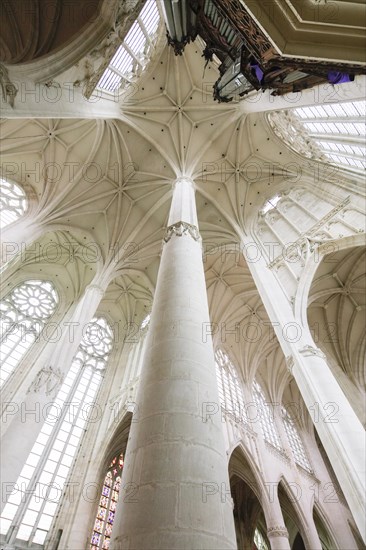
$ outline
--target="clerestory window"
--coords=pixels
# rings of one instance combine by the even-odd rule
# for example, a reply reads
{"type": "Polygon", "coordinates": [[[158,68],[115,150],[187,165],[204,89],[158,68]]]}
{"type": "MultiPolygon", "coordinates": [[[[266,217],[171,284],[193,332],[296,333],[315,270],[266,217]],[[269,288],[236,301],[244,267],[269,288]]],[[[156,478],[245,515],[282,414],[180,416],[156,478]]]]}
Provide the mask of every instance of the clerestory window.
{"type": "Polygon", "coordinates": [[[51,282],[38,280],[28,280],[14,288],[0,303],[0,340],[1,344],[0,361],[0,388],[16,368],[27,352],[40,334],[46,323],[55,311],[59,300],[56,290],[51,282]]]}

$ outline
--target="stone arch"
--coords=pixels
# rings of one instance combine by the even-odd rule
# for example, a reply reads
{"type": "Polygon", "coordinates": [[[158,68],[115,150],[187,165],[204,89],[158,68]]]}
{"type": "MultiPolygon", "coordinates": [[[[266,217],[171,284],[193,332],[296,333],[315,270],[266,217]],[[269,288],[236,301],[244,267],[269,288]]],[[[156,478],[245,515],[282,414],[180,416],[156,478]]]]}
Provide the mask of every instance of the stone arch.
{"type": "Polygon", "coordinates": [[[349,248],[366,245],[366,234],[361,232],[360,233],[333,240],[329,243],[325,242],[316,249],[307,260],[300,278],[297,292],[294,303],[295,318],[299,320],[304,328],[307,326],[307,311],[310,288],[317,270],[321,261],[329,254],[349,248]]]}
{"type": "Polygon", "coordinates": [[[295,306],[295,314],[309,339],[314,342],[314,346],[318,346],[326,356],[328,364],[343,391],[348,398],[360,420],[365,422],[363,401],[366,343],[364,332],[363,296],[364,292],[362,279],[364,278],[364,246],[366,239],[364,234],[354,235],[320,246],[308,262],[300,284],[295,306]],[[333,247],[331,252],[329,246],[333,247]]]}
{"type": "MultiPolygon", "coordinates": [[[[287,481],[284,476],[282,476],[277,486],[278,496],[285,523],[289,536],[290,547],[293,548],[297,535],[299,534],[307,550],[312,550],[307,534],[307,523],[305,514],[300,505],[301,495],[301,487],[293,481],[291,485],[296,484],[296,491],[291,491],[291,486],[287,481]]],[[[300,544],[297,540],[299,546],[298,550],[300,550],[300,544]]]]}
{"type": "Polygon", "coordinates": [[[229,464],[230,487],[234,503],[234,519],[237,538],[237,542],[239,550],[251,550],[253,542],[255,531],[258,527],[270,548],[267,536],[267,526],[269,519],[269,504],[261,477],[254,460],[240,443],[232,452],[229,464]]]}
{"type": "Polygon", "coordinates": [[[322,544],[323,550],[332,550],[337,548],[337,544],[333,535],[331,527],[328,520],[319,505],[316,502],[313,507],[313,517],[314,523],[318,533],[320,540],[322,544]]]}

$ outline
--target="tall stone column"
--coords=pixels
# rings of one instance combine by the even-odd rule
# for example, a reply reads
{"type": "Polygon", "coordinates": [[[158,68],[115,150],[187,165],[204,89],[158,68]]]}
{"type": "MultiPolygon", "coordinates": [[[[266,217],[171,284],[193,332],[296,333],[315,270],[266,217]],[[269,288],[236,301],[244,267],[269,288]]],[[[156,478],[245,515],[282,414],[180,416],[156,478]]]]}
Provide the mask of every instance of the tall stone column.
{"type": "Polygon", "coordinates": [[[278,282],[262,258],[252,262],[248,261],[248,265],[287,361],[288,368],[293,375],[335,472],[346,499],[362,537],[366,540],[365,529],[366,510],[364,497],[366,488],[365,479],[365,434],[361,423],[330,369],[322,351],[314,345],[308,327],[304,327],[299,319],[296,319],[289,303],[286,299],[278,282]]]}
{"type": "Polygon", "coordinates": [[[123,496],[118,507],[111,543],[111,550],[130,549],[139,550],[197,548],[210,550],[236,548],[233,513],[228,474],[228,466],[219,414],[206,417],[206,410],[217,409],[218,396],[212,340],[202,338],[202,325],[209,322],[209,316],[200,237],[198,229],[193,182],[187,178],[179,178],[175,183],[168,225],[161,260],[137,399],[137,415],[131,425],[130,438],[128,443],[122,480],[123,496]]]}
{"type": "Polygon", "coordinates": [[[290,550],[289,535],[284,520],[281,507],[278,496],[277,490],[277,486],[271,483],[268,487],[269,495],[269,501],[268,505],[265,509],[265,516],[267,527],[267,536],[270,542],[271,550],[290,550]]]}
{"type": "Polygon", "coordinates": [[[80,343],[83,334],[83,330],[93,317],[105,291],[104,286],[90,284],[75,309],[72,319],[69,323],[72,333],[68,330],[64,331],[63,335],[59,342],[47,345],[54,347],[48,363],[41,367],[19,407],[12,407],[3,415],[2,428],[3,435],[1,439],[2,457],[0,467],[2,486],[0,508],[2,512],[9,495],[12,490],[43,425],[47,415],[47,411],[52,403],[61,385],[63,378],[70,368],[72,360],[80,343]]]}

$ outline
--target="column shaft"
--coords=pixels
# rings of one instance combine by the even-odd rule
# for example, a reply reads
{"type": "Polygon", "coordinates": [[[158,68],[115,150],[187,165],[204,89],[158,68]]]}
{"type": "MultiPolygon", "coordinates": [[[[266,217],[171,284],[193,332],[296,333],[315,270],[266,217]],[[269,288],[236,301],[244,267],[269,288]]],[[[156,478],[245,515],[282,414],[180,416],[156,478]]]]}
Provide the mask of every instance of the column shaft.
{"type": "Polygon", "coordinates": [[[210,550],[236,548],[233,514],[223,433],[219,414],[207,419],[203,413],[209,403],[218,404],[218,396],[212,340],[202,338],[202,326],[209,321],[209,317],[201,247],[195,217],[194,191],[190,180],[178,180],[174,190],[168,231],[162,255],[137,400],[138,414],[131,426],[122,481],[123,488],[131,484],[135,489],[135,499],[125,498],[119,505],[112,537],[111,549],[139,550],[197,548],[210,550]]]}

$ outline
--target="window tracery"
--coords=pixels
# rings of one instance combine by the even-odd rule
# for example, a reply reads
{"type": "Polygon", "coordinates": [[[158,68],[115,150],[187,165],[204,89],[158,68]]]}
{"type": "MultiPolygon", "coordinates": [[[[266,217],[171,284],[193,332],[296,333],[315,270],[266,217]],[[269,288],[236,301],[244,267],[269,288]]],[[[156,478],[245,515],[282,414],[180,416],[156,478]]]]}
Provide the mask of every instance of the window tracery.
{"type": "Polygon", "coordinates": [[[1,343],[0,362],[1,366],[0,375],[0,387],[7,380],[41,332],[46,322],[55,312],[59,300],[56,290],[50,281],[29,280],[14,288],[0,303],[0,316],[1,322],[0,335],[1,343]]]}
{"type": "Polygon", "coordinates": [[[298,464],[302,467],[309,472],[313,472],[306,454],[305,449],[299,434],[293,418],[283,405],[281,408],[282,417],[287,437],[296,462],[298,464]]]}
{"type": "Polygon", "coordinates": [[[253,395],[257,410],[257,417],[259,416],[260,423],[264,438],[266,441],[279,450],[282,450],[282,447],[279,435],[275,424],[273,407],[272,407],[270,402],[267,401],[264,393],[259,383],[254,379],[253,386],[253,395]]]}
{"type": "Polygon", "coordinates": [[[110,64],[101,77],[96,87],[111,92],[112,92],[133,81],[134,77],[142,73],[151,56],[160,19],[158,9],[155,1],[148,0],[137,19],[132,26],[121,45],[111,60],[110,64]]]}
{"type": "Polygon", "coordinates": [[[317,105],[282,111],[276,111],[268,114],[268,120],[274,132],[289,146],[298,153],[307,158],[338,165],[351,170],[362,171],[366,169],[366,158],[365,127],[364,120],[366,113],[366,101],[358,101],[324,105],[317,105]]]}
{"type": "Polygon", "coordinates": [[[220,403],[223,410],[234,415],[236,419],[246,420],[246,415],[243,391],[234,365],[226,353],[219,349],[215,353],[216,373],[217,377],[220,403]]]}
{"type": "Polygon", "coordinates": [[[27,206],[27,199],[23,190],[17,185],[8,181],[4,178],[0,178],[0,228],[3,228],[20,218],[26,212],[27,206]]]}
{"type": "Polygon", "coordinates": [[[1,533],[6,536],[9,532],[12,541],[18,539],[32,543],[43,544],[50,528],[63,492],[68,476],[87,426],[89,415],[94,416],[93,405],[103,378],[103,371],[106,367],[113,345],[113,331],[103,316],[92,320],[87,327],[69,371],[51,407],[47,408],[47,416],[36,441],[16,482],[16,490],[9,498],[1,516],[1,533]]]}

